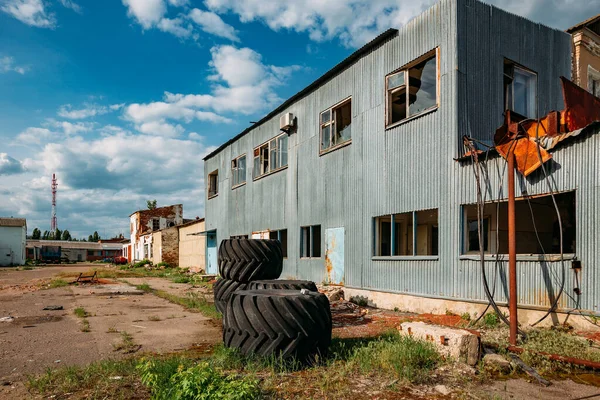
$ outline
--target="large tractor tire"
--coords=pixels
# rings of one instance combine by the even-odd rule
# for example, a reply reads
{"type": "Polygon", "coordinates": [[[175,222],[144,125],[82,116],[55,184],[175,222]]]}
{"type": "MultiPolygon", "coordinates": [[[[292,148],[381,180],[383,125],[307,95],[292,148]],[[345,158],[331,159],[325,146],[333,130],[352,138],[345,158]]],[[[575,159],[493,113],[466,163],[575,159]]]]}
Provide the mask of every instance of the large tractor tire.
{"type": "Polygon", "coordinates": [[[220,279],[213,285],[214,297],[214,303],[216,308],[221,314],[225,313],[227,302],[233,292],[239,289],[243,290],[247,288],[247,285],[248,284],[226,279],[220,279]]]}
{"type": "Polygon", "coordinates": [[[254,281],[250,282],[247,289],[250,290],[278,289],[283,290],[298,290],[306,289],[310,291],[318,292],[318,290],[315,283],[311,281],[301,280],[261,280],[259,281],[254,281]]]}
{"type": "Polygon", "coordinates": [[[226,239],[221,242],[218,252],[219,273],[223,278],[240,282],[247,283],[253,280],[272,279],[276,279],[280,277],[283,267],[283,259],[281,243],[277,240],[259,239],[226,239]]]}
{"type": "Polygon", "coordinates": [[[246,290],[233,292],[228,302],[223,324],[223,335],[224,343],[227,347],[239,349],[243,354],[257,354],[262,356],[275,355],[286,359],[293,358],[301,362],[313,361],[316,355],[325,356],[331,342],[332,328],[330,305],[326,296],[317,292],[285,290],[246,290]]]}

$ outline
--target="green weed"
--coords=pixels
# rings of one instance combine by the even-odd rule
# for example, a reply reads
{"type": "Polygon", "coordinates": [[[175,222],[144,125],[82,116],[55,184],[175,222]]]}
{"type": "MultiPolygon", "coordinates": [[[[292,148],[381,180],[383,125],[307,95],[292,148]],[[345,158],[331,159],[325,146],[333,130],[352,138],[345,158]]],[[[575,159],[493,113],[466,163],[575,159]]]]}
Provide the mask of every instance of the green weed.
{"type": "Polygon", "coordinates": [[[88,314],[84,308],[82,307],[78,307],[74,309],[74,313],[77,317],[82,318],[84,318],[88,316],[88,314]]]}

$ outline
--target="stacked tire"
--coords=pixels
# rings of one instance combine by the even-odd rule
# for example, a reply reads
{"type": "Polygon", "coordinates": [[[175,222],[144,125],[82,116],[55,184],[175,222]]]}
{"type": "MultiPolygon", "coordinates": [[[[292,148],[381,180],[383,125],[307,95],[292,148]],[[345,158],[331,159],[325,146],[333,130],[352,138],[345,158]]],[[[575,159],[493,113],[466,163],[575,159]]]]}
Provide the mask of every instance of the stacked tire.
{"type": "Polygon", "coordinates": [[[218,251],[219,272],[222,278],[214,284],[215,305],[223,315],[223,341],[226,346],[239,349],[243,354],[256,354],[264,356],[273,354],[286,358],[293,358],[300,361],[313,361],[318,354],[324,357],[330,344],[332,327],[330,307],[327,297],[318,292],[314,281],[279,280],[283,267],[283,258],[281,244],[278,240],[230,239],[222,241],[218,251]]]}
{"type": "Polygon", "coordinates": [[[225,314],[227,302],[233,292],[247,288],[249,283],[254,280],[264,280],[277,279],[281,274],[283,266],[283,259],[281,245],[278,240],[227,239],[222,241],[218,250],[218,265],[221,278],[213,285],[215,306],[220,313],[225,314]]]}

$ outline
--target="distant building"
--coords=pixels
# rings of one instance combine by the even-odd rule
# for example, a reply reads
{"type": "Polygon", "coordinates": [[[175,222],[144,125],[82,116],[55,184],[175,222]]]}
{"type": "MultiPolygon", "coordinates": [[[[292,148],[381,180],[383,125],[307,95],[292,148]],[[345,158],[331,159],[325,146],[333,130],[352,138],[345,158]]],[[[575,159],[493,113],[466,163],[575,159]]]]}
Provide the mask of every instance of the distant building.
{"type": "Polygon", "coordinates": [[[183,217],[183,207],[181,203],[174,205],[161,207],[151,210],[140,210],[135,212],[130,215],[130,234],[131,232],[130,246],[127,250],[127,257],[132,261],[153,258],[152,245],[153,236],[151,233],[155,231],[180,225],[184,222],[183,217]]]}
{"type": "Polygon", "coordinates": [[[123,246],[122,243],[88,242],[84,242],[49,240],[39,240],[27,239],[26,246],[27,258],[41,261],[42,247],[61,247],[61,259],[65,261],[74,262],[87,262],[101,260],[121,255],[123,246]]]}
{"type": "Polygon", "coordinates": [[[206,272],[206,235],[204,234],[205,228],[205,222],[204,218],[198,218],[198,219],[187,222],[182,225],[178,226],[179,234],[179,268],[188,268],[193,272],[206,272]]]}
{"type": "Polygon", "coordinates": [[[572,27],[566,31],[572,35],[573,45],[572,49],[573,53],[572,61],[573,63],[572,78],[573,82],[586,89],[597,97],[600,97],[600,13],[598,15],[572,27]]]}
{"type": "Polygon", "coordinates": [[[0,217],[0,266],[21,265],[25,263],[25,254],[27,226],[25,219],[17,218],[10,218],[0,217]]]}

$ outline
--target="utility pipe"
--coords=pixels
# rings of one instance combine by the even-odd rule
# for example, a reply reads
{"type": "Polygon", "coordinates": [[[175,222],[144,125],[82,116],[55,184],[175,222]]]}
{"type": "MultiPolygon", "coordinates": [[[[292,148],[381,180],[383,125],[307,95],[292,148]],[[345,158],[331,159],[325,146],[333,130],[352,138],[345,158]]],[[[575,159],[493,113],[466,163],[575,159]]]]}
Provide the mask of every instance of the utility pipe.
{"type": "Polygon", "coordinates": [[[517,342],[518,321],[517,314],[517,305],[516,250],[515,192],[515,163],[514,146],[511,146],[507,156],[508,160],[508,241],[509,263],[509,310],[510,334],[509,341],[511,345],[516,346],[517,342]]]}

